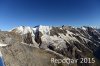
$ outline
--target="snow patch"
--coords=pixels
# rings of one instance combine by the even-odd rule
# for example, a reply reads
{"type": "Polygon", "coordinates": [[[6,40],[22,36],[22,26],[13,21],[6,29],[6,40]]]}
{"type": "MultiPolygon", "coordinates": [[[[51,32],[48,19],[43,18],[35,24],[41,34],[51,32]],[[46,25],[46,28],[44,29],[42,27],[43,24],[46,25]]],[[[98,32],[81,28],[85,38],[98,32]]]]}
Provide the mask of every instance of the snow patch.
{"type": "Polygon", "coordinates": [[[49,26],[44,26],[40,25],[39,27],[39,31],[43,34],[51,35],[50,34],[51,27],[49,26]]]}
{"type": "Polygon", "coordinates": [[[7,46],[9,44],[4,44],[0,43],[0,47],[7,46]]]}
{"type": "Polygon", "coordinates": [[[86,30],[88,30],[84,27],[81,27],[81,29],[86,30]]]}
{"type": "Polygon", "coordinates": [[[15,27],[15,32],[21,34],[21,35],[29,33],[32,33],[33,31],[33,29],[31,27],[27,26],[21,26],[16,28],[15,27]]]}

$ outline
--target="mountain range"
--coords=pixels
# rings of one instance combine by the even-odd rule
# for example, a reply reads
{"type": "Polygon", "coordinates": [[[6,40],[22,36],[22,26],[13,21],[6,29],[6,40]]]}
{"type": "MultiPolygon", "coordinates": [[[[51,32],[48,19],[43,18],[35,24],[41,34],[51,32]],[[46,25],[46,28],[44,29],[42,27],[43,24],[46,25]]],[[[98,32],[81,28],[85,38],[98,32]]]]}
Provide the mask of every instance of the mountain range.
{"type": "Polygon", "coordinates": [[[95,28],[87,26],[83,26],[79,28],[74,27],[70,26],[64,26],[66,25],[60,26],[47,26],[39,25],[34,27],[24,26],[20,26],[13,29],[9,31],[0,31],[0,44],[4,45],[5,46],[1,46],[0,49],[1,52],[4,60],[5,65],[8,66],[100,66],[100,33],[100,29],[95,28]],[[51,58],[59,59],[63,59],[67,58],[72,59],[79,59],[81,58],[86,59],[84,58],[89,59],[87,62],[81,63],[79,63],[83,60],[79,60],[77,61],[79,62],[70,64],[64,63],[51,63],[51,58]],[[90,58],[91,59],[95,61],[94,63],[89,63],[90,58]]]}

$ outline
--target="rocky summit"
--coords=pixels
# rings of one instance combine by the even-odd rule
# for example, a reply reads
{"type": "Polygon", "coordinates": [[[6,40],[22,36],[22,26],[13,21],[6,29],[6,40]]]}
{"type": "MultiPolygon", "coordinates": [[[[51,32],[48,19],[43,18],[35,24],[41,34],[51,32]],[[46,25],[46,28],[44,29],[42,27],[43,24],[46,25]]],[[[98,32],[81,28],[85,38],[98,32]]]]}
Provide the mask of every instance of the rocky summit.
{"type": "Polygon", "coordinates": [[[5,66],[100,66],[100,29],[95,28],[87,26],[85,26],[78,28],[70,26],[64,26],[64,25],[59,27],[55,26],[45,26],[40,25],[33,27],[25,26],[21,26],[13,29],[9,31],[0,31],[0,49],[1,53],[4,63],[5,66]],[[61,60],[68,59],[77,60],[77,62],[74,62],[70,60],[69,63],[57,63],[59,60],[59,58],[61,62],[61,60]],[[51,61],[55,61],[51,58],[58,59],[58,61],[53,62],[51,61]]]}

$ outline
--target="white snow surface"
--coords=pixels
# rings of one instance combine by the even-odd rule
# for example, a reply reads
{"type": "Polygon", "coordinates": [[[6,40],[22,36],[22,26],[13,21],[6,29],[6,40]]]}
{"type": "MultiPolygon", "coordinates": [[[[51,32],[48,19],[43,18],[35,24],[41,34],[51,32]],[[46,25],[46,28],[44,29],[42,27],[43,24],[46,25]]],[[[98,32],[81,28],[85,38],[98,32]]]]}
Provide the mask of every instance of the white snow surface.
{"type": "Polygon", "coordinates": [[[34,33],[38,30],[39,31],[43,34],[50,34],[50,31],[51,27],[49,26],[45,26],[39,25],[41,26],[33,27],[35,28],[27,26],[22,26],[15,28],[17,33],[21,34],[21,35],[29,33],[34,33]]]}
{"type": "Polygon", "coordinates": [[[2,57],[2,54],[0,50],[0,57],[2,57]]]}
{"type": "Polygon", "coordinates": [[[84,30],[88,30],[84,27],[80,27],[84,30]]]}
{"type": "Polygon", "coordinates": [[[0,47],[7,46],[9,44],[6,44],[0,43],[0,47]]]}
{"type": "MultiPolygon", "coordinates": [[[[40,25],[35,27],[34,28],[26,26],[21,26],[17,28],[16,27],[16,32],[22,35],[24,34],[31,33],[33,43],[36,44],[37,44],[34,39],[35,39],[35,34],[38,30],[39,31],[43,34],[41,38],[42,42],[42,45],[45,46],[50,45],[48,44],[52,44],[57,48],[55,49],[59,49],[66,48],[66,43],[67,41],[69,44],[74,41],[80,42],[78,39],[73,36],[73,35],[77,35],[75,34],[74,33],[69,31],[70,30],[65,30],[68,32],[65,34],[61,33],[57,33],[59,34],[59,36],[53,35],[55,36],[50,36],[50,30],[53,28],[49,26],[44,26],[40,25]],[[66,41],[66,42],[65,42],[65,41],[66,41]]],[[[83,41],[87,42],[90,41],[82,37],[80,37],[83,41]]],[[[81,29],[86,30],[86,28],[84,27],[81,29]]],[[[5,45],[0,45],[3,46],[5,45]]],[[[60,27],[60,29],[61,29],[61,28],[60,27]]]]}
{"type": "Polygon", "coordinates": [[[16,28],[16,32],[22,34],[26,34],[30,32],[31,34],[32,32],[33,31],[31,27],[27,26],[23,27],[25,26],[21,26],[16,28]]]}
{"type": "Polygon", "coordinates": [[[43,34],[51,35],[50,34],[51,27],[49,26],[44,26],[40,25],[39,27],[39,31],[43,34]]]}

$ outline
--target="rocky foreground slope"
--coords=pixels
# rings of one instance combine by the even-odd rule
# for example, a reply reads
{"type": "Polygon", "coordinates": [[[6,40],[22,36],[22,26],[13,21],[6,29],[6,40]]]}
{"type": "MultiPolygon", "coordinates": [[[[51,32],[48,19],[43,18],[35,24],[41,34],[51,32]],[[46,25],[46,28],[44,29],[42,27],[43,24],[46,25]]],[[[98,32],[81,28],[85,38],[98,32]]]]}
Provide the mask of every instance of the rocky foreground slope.
{"type": "Polygon", "coordinates": [[[46,26],[38,25],[40,26],[31,27],[21,26],[14,29],[8,32],[2,31],[0,33],[0,41],[2,44],[6,44],[8,45],[0,48],[0,49],[2,53],[4,60],[6,66],[100,66],[99,59],[100,61],[100,53],[99,55],[100,49],[100,30],[90,27],[85,26],[80,28],[76,28],[69,26],[54,27],[46,26]],[[60,59],[70,58],[71,59],[79,59],[78,62],[77,63],[73,63],[69,64],[66,63],[62,64],[64,63],[57,64],[59,63],[51,63],[51,58],[60,59]],[[80,60],[80,58],[85,58],[89,59],[93,62],[94,60],[95,62],[90,64],[88,59],[88,62],[80,63],[83,60],[80,60]]]}

